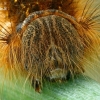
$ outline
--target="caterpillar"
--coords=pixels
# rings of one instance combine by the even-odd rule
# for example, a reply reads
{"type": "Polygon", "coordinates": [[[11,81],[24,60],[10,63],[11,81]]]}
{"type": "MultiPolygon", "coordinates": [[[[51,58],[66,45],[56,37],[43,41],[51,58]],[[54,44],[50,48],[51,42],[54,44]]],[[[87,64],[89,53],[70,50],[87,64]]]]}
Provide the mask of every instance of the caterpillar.
{"type": "Polygon", "coordinates": [[[82,74],[85,72],[84,65],[83,67],[86,57],[90,55],[88,54],[96,53],[96,49],[95,48],[99,46],[99,28],[100,30],[99,23],[100,18],[99,11],[99,5],[96,6],[94,3],[94,0],[88,0],[83,3],[85,1],[81,0],[59,0],[59,2],[56,0],[4,0],[6,1],[2,1],[3,6],[7,5],[6,6],[6,18],[2,18],[3,20],[4,21],[0,21],[0,42],[1,64],[6,72],[5,73],[7,72],[11,74],[10,76],[14,75],[18,76],[23,75],[21,76],[26,75],[37,92],[40,92],[42,87],[43,80],[46,79],[57,81],[62,80],[68,80],[68,78],[74,78],[74,76],[80,73],[82,74]],[[10,29],[8,26],[7,28],[6,19],[10,24],[10,29]]]}

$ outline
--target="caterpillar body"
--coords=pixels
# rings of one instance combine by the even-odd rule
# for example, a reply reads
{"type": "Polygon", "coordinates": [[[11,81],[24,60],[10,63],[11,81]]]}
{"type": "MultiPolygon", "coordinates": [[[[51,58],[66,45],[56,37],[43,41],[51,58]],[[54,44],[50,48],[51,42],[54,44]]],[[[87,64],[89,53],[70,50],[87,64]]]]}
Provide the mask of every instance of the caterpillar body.
{"type": "MultiPolygon", "coordinates": [[[[63,80],[61,79],[67,80],[69,76],[72,78],[77,74],[81,73],[81,74],[85,71],[83,65],[83,59],[85,59],[87,55],[87,52],[91,51],[91,53],[96,52],[94,48],[96,43],[97,46],[99,46],[99,33],[98,35],[99,24],[98,19],[99,21],[98,7],[100,6],[94,7],[94,11],[90,12],[89,13],[89,9],[90,9],[93,2],[91,1],[87,9],[87,3],[91,0],[87,0],[86,4],[85,5],[81,14],[75,12],[78,6],[79,2],[74,2],[77,0],[66,0],[68,1],[60,0],[58,4],[57,1],[52,0],[52,1],[47,0],[47,1],[49,5],[43,5],[43,1],[41,0],[37,2],[31,2],[31,0],[27,2],[29,3],[28,8],[24,3],[24,2],[20,5],[22,8],[20,13],[25,14],[24,18],[23,18],[17,14],[14,14],[17,16],[12,16],[18,20],[15,21],[13,20],[11,15],[11,17],[8,18],[10,18],[14,24],[11,28],[13,27],[14,32],[10,34],[9,32],[5,33],[1,31],[0,38],[0,42],[1,42],[0,46],[2,47],[1,51],[3,64],[8,70],[8,71],[12,70],[17,74],[25,72],[29,78],[36,91],[40,92],[42,85],[44,79],[55,80],[63,80]],[[71,8],[71,11],[67,9],[66,11],[65,9],[66,5],[70,8],[71,8]],[[32,10],[30,5],[34,5],[33,6],[32,10]],[[65,6],[64,3],[66,4],[65,6]],[[32,11],[33,8],[33,13],[32,11]]],[[[9,14],[13,14],[13,10],[12,13],[10,11],[12,8],[11,1],[5,1],[10,3],[10,6],[8,6],[9,10],[8,11],[9,14]]],[[[17,2],[13,1],[13,2],[16,7],[17,3],[21,1],[19,0],[15,1],[17,2]]],[[[19,9],[18,7],[17,10],[19,9]]]]}

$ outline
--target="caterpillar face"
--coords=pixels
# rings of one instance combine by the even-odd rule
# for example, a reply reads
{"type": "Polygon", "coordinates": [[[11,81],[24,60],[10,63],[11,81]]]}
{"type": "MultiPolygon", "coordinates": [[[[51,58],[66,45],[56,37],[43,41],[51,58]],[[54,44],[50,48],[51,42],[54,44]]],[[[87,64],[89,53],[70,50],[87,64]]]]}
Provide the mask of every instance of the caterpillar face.
{"type": "MultiPolygon", "coordinates": [[[[47,11],[42,11],[42,14],[45,13],[45,12],[49,14],[47,16],[39,17],[36,19],[30,22],[22,36],[22,53],[23,65],[25,68],[26,66],[28,70],[31,70],[31,74],[33,74],[34,80],[41,80],[41,78],[47,77],[50,79],[60,79],[67,78],[67,74],[70,73],[71,73],[71,77],[75,75],[77,73],[83,72],[83,68],[82,68],[78,59],[82,59],[83,54],[84,50],[84,46],[83,44],[80,36],[70,21],[60,16],[59,16],[52,14],[52,16],[48,9],[48,13],[47,11]]],[[[41,11],[34,13],[34,15],[39,16],[40,12],[41,11]]],[[[61,15],[67,17],[65,16],[66,14],[64,13],[60,13],[63,14],[61,15]]],[[[59,11],[53,10],[54,11],[57,13],[59,13],[59,11]]],[[[28,18],[21,24],[23,25],[28,18]]],[[[52,11],[51,9],[50,11],[52,11]]],[[[74,20],[73,18],[72,20],[74,20]]],[[[29,17],[30,19],[30,16],[29,17]]]]}
{"type": "MultiPolygon", "coordinates": [[[[70,78],[74,78],[74,76],[80,73],[82,74],[84,71],[83,63],[83,59],[86,59],[86,52],[94,50],[93,46],[98,43],[98,35],[95,30],[95,25],[97,29],[98,27],[98,22],[97,22],[99,15],[94,13],[95,12],[88,13],[89,7],[90,9],[91,4],[90,4],[88,9],[85,10],[86,6],[86,5],[81,14],[77,15],[75,11],[76,11],[78,6],[78,2],[73,2],[77,0],[60,0],[58,4],[57,1],[52,0],[52,1],[47,0],[47,5],[43,5],[44,1],[41,0],[37,3],[30,0],[29,4],[25,5],[24,2],[20,3],[20,1],[21,0],[13,1],[14,5],[10,4],[12,6],[8,6],[9,10],[9,14],[13,15],[14,13],[12,8],[11,7],[16,7],[17,9],[15,15],[13,18],[17,17],[15,18],[17,19],[12,21],[15,22],[13,26],[15,32],[12,32],[12,34],[6,36],[6,41],[4,36],[3,38],[1,34],[0,40],[5,41],[7,46],[6,50],[4,47],[5,54],[3,55],[5,59],[6,65],[9,70],[13,69],[17,72],[25,72],[31,81],[32,85],[38,93],[41,89],[43,80],[47,79],[56,81],[61,80],[67,80],[70,76],[70,78]],[[21,6],[21,10],[20,12],[21,16],[17,14],[21,6]],[[21,4],[18,7],[18,3],[21,4]],[[67,7],[67,9],[64,8],[67,7]],[[32,5],[32,10],[31,8],[32,5]]],[[[12,19],[12,16],[7,16],[11,19],[12,19]]],[[[95,7],[94,11],[98,12],[95,7]]],[[[88,4],[89,0],[85,3],[88,4]]]]}

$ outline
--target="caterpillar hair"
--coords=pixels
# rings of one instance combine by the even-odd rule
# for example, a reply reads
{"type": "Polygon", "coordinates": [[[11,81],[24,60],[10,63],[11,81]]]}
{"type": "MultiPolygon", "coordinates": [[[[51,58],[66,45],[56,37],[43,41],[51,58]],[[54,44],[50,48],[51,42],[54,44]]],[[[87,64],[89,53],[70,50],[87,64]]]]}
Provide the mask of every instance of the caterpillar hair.
{"type": "Polygon", "coordinates": [[[87,57],[95,53],[96,55],[97,51],[97,47],[99,47],[100,37],[99,33],[100,27],[100,13],[99,15],[100,9],[100,5],[96,4],[93,0],[59,0],[59,2],[56,0],[2,0],[1,3],[0,7],[1,7],[0,13],[2,13],[2,15],[0,15],[0,56],[1,54],[0,62],[1,66],[4,70],[5,76],[9,76],[11,77],[15,76],[17,77],[21,75],[26,75],[30,80],[36,91],[40,91],[44,79],[54,80],[55,81],[64,79],[65,81],[69,78],[74,78],[74,76],[80,73],[83,74],[85,70],[84,68],[84,64],[87,60],[87,57]]]}

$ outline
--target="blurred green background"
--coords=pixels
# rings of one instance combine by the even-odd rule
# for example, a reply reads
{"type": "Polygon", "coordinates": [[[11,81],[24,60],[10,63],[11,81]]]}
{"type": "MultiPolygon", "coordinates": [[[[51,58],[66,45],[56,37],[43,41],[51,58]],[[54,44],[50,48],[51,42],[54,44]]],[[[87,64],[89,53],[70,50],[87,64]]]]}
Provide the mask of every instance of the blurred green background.
{"type": "Polygon", "coordinates": [[[3,85],[2,81],[1,83],[0,81],[0,100],[100,100],[100,84],[93,80],[87,77],[85,77],[80,75],[78,76],[73,80],[69,80],[68,82],[58,83],[48,82],[44,82],[42,92],[40,93],[35,92],[34,89],[33,89],[28,81],[25,84],[25,79],[23,78],[22,77],[20,81],[18,80],[9,82],[6,80],[3,85]]]}

